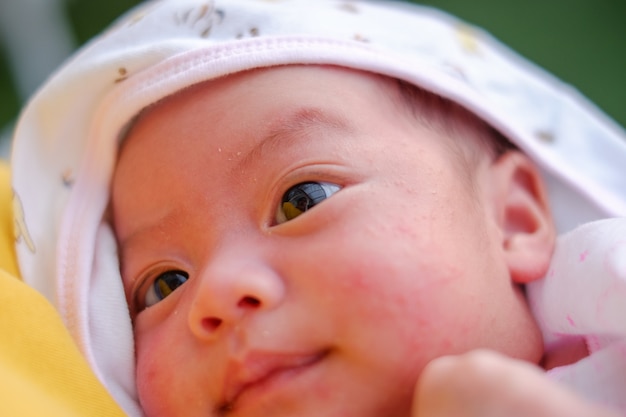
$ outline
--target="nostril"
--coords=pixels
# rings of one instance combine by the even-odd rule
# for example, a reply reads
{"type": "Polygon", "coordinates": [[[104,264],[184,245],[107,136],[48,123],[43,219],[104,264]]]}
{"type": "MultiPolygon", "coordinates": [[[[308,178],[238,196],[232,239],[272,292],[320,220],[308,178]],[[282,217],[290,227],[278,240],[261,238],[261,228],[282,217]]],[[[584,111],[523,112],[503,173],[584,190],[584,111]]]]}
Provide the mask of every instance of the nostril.
{"type": "Polygon", "coordinates": [[[208,317],[210,318],[204,318],[202,321],[202,325],[204,329],[211,332],[217,330],[220,326],[222,322],[222,320],[218,318],[212,317],[208,317]]]}
{"type": "Polygon", "coordinates": [[[239,301],[238,306],[242,308],[254,308],[259,307],[261,303],[257,298],[250,296],[245,296],[239,301]]]}

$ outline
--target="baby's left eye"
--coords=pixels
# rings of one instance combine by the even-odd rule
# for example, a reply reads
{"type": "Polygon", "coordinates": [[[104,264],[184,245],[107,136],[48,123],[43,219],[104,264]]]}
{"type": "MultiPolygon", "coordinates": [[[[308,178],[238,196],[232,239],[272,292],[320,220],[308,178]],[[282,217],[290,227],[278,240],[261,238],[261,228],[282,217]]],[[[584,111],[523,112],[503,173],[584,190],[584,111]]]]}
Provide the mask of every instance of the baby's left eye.
{"type": "Polygon", "coordinates": [[[332,195],[340,189],[339,185],[323,182],[304,182],[295,185],[288,189],[283,196],[276,215],[276,223],[280,224],[293,219],[321,202],[332,195]]]}

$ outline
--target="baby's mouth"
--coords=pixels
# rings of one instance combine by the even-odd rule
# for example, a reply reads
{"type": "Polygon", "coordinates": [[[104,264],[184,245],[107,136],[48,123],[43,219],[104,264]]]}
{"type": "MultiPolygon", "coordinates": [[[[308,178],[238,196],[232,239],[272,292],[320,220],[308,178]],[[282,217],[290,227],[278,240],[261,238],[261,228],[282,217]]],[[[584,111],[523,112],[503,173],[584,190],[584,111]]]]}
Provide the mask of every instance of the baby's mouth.
{"type": "Polygon", "coordinates": [[[253,391],[279,389],[284,383],[318,364],[329,354],[328,349],[309,353],[288,353],[252,352],[246,355],[243,360],[231,362],[225,383],[222,400],[215,409],[215,415],[220,416],[226,416],[233,412],[242,398],[252,393],[253,391]]]}

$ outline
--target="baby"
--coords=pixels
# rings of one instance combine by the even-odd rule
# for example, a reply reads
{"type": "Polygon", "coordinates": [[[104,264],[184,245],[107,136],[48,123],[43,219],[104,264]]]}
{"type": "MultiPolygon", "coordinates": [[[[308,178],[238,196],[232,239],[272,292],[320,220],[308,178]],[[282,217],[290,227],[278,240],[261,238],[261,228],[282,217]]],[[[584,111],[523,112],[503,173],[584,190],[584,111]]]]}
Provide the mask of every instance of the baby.
{"type": "Polygon", "coordinates": [[[138,119],[123,144],[112,187],[112,209],[126,293],[134,319],[139,396],[148,415],[248,415],[409,416],[413,386],[425,364],[439,356],[486,348],[538,363],[543,351],[540,333],[527,308],[519,284],[540,278],[548,266],[554,234],[537,172],[525,157],[515,151],[494,161],[487,147],[489,128],[459,111],[427,99],[415,102],[414,117],[396,83],[365,73],[329,67],[288,66],[240,73],[195,86],[156,105],[138,119]],[[302,213],[292,215],[285,205],[301,207],[302,213]]]}
{"type": "MultiPolygon", "coordinates": [[[[560,248],[584,240],[577,231],[555,247],[556,235],[585,222],[626,213],[626,185],[621,171],[626,152],[620,129],[594,114],[581,99],[559,90],[555,81],[504,52],[487,37],[433,10],[392,3],[293,0],[284,2],[171,0],[145,4],[84,50],[51,79],[24,114],[15,140],[14,185],[23,213],[18,222],[20,264],[26,280],[54,301],[94,371],[130,416],[423,416],[613,416],[596,402],[623,411],[625,363],[620,304],[607,295],[601,302],[617,306],[590,339],[595,322],[568,310],[567,321],[583,333],[560,328],[552,313],[562,304],[549,285],[560,280],[560,248]],[[576,384],[587,361],[608,351],[610,355],[591,365],[616,364],[617,371],[600,380],[604,398],[576,384]],[[560,369],[572,392],[545,377],[540,370],[560,369]],[[594,137],[596,153],[581,154],[589,137],[594,137]],[[600,160],[603,168],[584,172],[600,160]]],[[[601,259],[616,277],[626,277],[619,257],[601,259]]],[[[608,279],[606,286],[619,296],[624,284],[608,279]]],[[[607,244],[606,254],[621,250],[619,239],[607,244]]],[[[609,224],[610,230],[625,230],[622,221],[609,224]]],[[[597,243],[584,257],[592,265],[597,243]]],[[[578,286],[573,280],[558,289],[578,286]]]]}

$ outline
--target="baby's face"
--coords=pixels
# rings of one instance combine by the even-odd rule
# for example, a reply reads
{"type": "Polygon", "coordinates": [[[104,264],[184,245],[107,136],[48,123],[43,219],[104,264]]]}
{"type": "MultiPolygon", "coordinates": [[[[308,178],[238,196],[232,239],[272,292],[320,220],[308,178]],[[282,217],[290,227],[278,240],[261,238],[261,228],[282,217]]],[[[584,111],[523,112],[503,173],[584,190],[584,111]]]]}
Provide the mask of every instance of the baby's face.
{"type": "Polygon", "coordinates": [[[533,361],[538,359],[539,340],[519,290],[511,283],[502,252],[502,236],[490,207],[488,162],[476,168],[475,192],[468,189],[467,172],[445,138],[412,120],[391,91],[391,82],[355,71],[318,67],[284,67],[239,74],[196,86],[159,104],[137,122],[122,150],[113,185],[114,224],[119,243],[125,289],[134,319],[137,362],[137,381],[141,402],[148,416],[316,416],[408,416],[414,384],[426,363],[435,357],[486,347],[533,361]]]}

